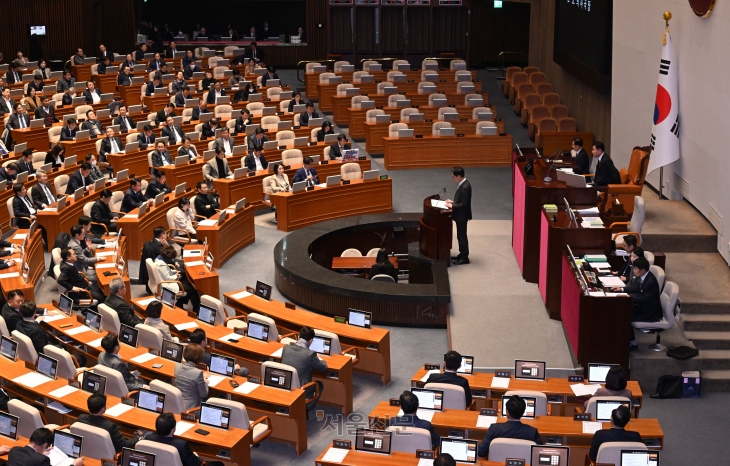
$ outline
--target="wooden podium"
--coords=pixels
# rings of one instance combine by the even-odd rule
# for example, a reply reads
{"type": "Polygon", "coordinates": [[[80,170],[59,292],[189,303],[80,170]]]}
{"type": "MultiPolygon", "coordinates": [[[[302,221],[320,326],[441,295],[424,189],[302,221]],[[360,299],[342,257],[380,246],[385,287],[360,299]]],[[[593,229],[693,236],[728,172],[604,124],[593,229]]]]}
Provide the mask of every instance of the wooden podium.
{"type": "Polygon", "coordinates": [[[450,263],[449,259],[452,242],[452,211],[438,208],[431,205],[432,199],[441,199],[438,194],[424,198],[423,205],[423,215],[420,220],[420,236],[419,249],[420,253],[429,258],[446,261],[450,263]]]}

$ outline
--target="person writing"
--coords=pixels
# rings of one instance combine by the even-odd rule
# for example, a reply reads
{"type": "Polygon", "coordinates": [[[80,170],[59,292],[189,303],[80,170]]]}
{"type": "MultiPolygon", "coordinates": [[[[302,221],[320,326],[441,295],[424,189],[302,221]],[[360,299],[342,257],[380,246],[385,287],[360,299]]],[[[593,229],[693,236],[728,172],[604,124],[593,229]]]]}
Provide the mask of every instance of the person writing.
{"type": "Polygon", "coordinates": [[[387,250],[381,247],[376,257],[376,263],[372,265],[368,277],[371,281],[376,275],[387,275],[393,278],[394,282],[398,283],[398,273],[394,265],[389,261],[387,250]]]}
{"type": "Polygon", "coordinates": [[[471,202],[472,192],[471,186],[469,182],[465,177],[465,170],[461,167],[457,166],[452,169],[452,177],[458,185],[453,201],[448,199],[445,202],[447,207],[452,210],[452,219],[456,223],[457,237],[459,248],[459,253],[456,257],[452,257],[455,265],[465,264],[469,264],[469,247],[467,233],[467,224],[472,218],[471,202]]]}
{"type": "Polygon", "coordinates": [[[263,149],[262,145],[258,144],[255,146],[252,154],[247,156],[244,160],[244,165],[251,171],[259,171],[264,170],[268,167],[268,163],[265,158],[263,154],[263,149]]]}
{"type": "MultiPolygon", "coordinates": [[[[28,445],[23,447],[17,446],[11,448],[4,446],[0,446],[0,454],[8,454],[7,466],[51,466],[50,458],[47,456],[53,447],[54,435],[53,431],[43,427],[37,429],[31,434],[28,445]]],[[[70,464],[74,466],[83,466],[84,458],[77,458],[72,460],[70,464]]]]}

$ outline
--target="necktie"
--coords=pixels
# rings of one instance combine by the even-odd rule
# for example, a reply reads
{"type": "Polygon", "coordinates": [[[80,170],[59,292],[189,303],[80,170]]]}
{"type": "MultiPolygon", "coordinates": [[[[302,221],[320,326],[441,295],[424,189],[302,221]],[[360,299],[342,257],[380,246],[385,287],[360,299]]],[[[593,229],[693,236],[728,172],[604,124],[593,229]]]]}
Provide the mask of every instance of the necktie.
{"type": "Polygon", "coordinates": [[[309,179],[310,174],[309,170],[305,169],[305,173],[307,184],[307,186],[310,186],[312,184],[312,180],[309,179]]]}
{"type": "Polygon", "coordinates": [[[20,81],[20,78],[17,72],[13,73],[15,74],[15,80],[16,82],[20,81]]]}
{"type": "Polygon", "coordinates": [[[47,197],[48,203],[47,205],[49,205],[55,202],[55,200],[47,184],[45,184],[44,186],[43,184],[44,190],[45,192],[47,197]]]}
{"type": "Polygon", "coordinates": [[[116,141],[112,138],[110,139],[111,145],[111,150],[112,154],[114,154],[118,152],[119,150],[117,146],[116,141]]]}
{"type": "Polygon", "coordinates": [[[22,198],[28,208],[29,212],[32,214],[33,214],[35,210],[31,203],[30,202],[27,197],[24,197],[22,198]]]}
{"type": "Polygon", "coordinates": [[[19,115],[20,127],[21,128],[25,128],[25,121],[22,115],[19,115]]]}
{"type": "Polygon", "coordinates": [[[147,135],[146,140],[147,144],[151,143],[150,142],[149,138],[147,135]]]}

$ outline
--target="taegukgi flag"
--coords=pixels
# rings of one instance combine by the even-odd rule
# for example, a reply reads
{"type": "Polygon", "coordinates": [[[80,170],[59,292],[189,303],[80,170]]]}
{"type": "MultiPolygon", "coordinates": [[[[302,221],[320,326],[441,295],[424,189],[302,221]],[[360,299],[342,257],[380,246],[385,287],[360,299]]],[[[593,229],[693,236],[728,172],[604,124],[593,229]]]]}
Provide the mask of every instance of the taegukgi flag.
{"type": "Polygon", "coordinates": [[[651,138],[651,145],[653,149],[648,168],[649,172],[678,160],[680,156],[679,133],[678,76],[678,69],[676,58],[669,31],[665,31],[666,42],[663,47],[660,64],[651,138]]]}

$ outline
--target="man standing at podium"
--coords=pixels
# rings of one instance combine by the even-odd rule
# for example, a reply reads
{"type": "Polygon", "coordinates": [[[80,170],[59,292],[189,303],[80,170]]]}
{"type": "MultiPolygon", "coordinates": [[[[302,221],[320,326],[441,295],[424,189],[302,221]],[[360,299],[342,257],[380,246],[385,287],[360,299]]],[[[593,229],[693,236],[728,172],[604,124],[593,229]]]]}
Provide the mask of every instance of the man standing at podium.
{"type": "Polygon", "coordinates": [[[454,260],[454,265],[469,264],[469,250],[467,232],[467,222],[472,219],[471,202],[472,192],[470,183],[465,177],[465,172],[462,167],[457,166],[452,169],[452,176],[454,180],[458,185],[453,201],[449,199],[445,201],[447,207],[452,210],[452,219],[456,223],[457,237],[459,248],[459,255],[451,258],[454,260]]]}

